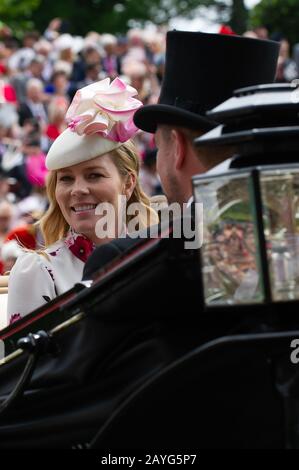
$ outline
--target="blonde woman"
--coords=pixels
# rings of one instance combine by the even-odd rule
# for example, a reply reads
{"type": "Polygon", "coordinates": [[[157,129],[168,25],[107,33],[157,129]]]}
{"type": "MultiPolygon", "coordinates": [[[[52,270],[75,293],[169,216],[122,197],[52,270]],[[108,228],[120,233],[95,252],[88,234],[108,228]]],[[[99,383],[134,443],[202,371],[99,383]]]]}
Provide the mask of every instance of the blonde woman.
{"type": "Polygon", "coordinates": [[[12,323],[47,302],[71,288],[75,283],[81,280],[85,262],[96,246],[105,243],[111,239],[129,231],[130,223],[134,221],[134,229],[140,229],[158,221],[156,213],[150,208],[148,199],[140,187],[138,182],[139,160],[135,147],[130,138],[134,136],[136,129],[133,123],[133,114],[141,105],[140,101],[133,97],[137,92],[117,78],[110,84],[110,79],[106,79],[81,89],[77,92],[66,115],[68,127],[55,141],[47,155],[46,164],[50,171],[47,182],[47,192],[50,205],[48,210],[40,222],[45,242],[44,252],[24,252],[18,259],[10,274],[8,301],[8,322],[12,323]],[[141,209],[139,214],[130,214],[128,208],[133,203],[137,203],[141,209]]]}

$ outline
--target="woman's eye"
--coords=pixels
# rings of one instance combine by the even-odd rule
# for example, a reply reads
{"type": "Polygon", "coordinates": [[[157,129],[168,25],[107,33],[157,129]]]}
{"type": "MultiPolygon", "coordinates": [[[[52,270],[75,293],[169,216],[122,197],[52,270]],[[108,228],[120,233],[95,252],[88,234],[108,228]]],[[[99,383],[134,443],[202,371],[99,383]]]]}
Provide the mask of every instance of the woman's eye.
{"type": "Polygon", "coordinates": [[[97,173],[92,173],[88,175],[89,179],[96,179],[102,176],[101,174],[97,173]]]}
{"type": "Polygon", "coordinates": [[[59,179],[59,181],[65,182],[69,182],[72,181],[72,177],[67,175],[63,175],[65,176],[61,176],[59,179]]]}

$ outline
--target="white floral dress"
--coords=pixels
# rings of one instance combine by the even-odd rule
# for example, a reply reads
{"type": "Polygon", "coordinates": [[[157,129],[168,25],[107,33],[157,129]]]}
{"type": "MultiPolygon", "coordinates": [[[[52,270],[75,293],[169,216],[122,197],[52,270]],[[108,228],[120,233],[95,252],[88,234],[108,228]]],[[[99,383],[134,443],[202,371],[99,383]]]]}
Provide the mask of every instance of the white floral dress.
{"type": "Polygon", "coordinates": [[[9,276],[8,295],[8,306],[7,310],[8,318],[8,325],[31,312],[35,309],[55,298],[73,287],[75,283],[81,281],[85,262],[95,247],[93,243],[83,235],[74,232],[70,230],[66,238],[57,242],[44,250],[45,255],[34,252],[25,252],[19,256],[9,276]]]}

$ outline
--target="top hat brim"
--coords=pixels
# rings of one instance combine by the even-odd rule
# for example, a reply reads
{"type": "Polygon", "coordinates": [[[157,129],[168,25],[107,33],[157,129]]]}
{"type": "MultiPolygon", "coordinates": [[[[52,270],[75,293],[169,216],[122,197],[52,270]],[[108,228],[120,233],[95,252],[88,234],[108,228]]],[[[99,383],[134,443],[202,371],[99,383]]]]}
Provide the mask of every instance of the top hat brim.
{"type": "Polygon", "coordinates": [[[134,115],[134,123],[138,128],[150,133],[155,133],[159,124],[170,125],[206,132],[212,129],[218,125],[215,121],[205,117],[175,106],[160,104],[154,105],[147,105],[138,109],[134,115]]]}

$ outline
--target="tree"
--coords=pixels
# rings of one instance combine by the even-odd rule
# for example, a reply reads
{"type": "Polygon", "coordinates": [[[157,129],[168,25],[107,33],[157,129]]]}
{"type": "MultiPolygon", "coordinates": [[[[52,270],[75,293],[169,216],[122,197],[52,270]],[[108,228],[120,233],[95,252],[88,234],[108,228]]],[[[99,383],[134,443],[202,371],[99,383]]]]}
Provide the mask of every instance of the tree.
{"type": "Polygon", "coordinates": [[[187,15],[194,11],[199,5],[210,5],[215,0],[83,0],[63,0],[57,9],[57,3],[52,0],[40,0],[40,8],[34,12],[33,17],[35,23],[40,30],[44,29],[47,25],[50,18],[58,16],[69,20],[70,24],[70,32],[83,35],[90,30],[95,30],[99,32],[113,32],[122,33],[126,32],[131,25],[132,20],[141,24],[147,21],[152,21],[156,24],[163,24],[167,23],[169,19],[181,15],[187,15]]]}
{"type": "Polygon", "coordinates": [[[22,20],[26,19],[27,23],[31,22],[32,26],[41,31],[45,29],[52,18],[59,17],[67,20],[69,27],[69,32],[77,35],[85,35],[88,31],[93,30],[100,32],[125,33],[134,22],[141,24],[150,21],[158,25],[165,24],[172,18],[179,16],[192,17],[199,7],[213,7],[217,12],[220,23],[231,18],[231,25],[236,32],[242,33],[246,28],[246,11],[243,0],[64,0],[60,2],[53,0],[0,0],[0,16],[10,26],[14,27],[22,20]]]}
{"type": "Polygon", "coordinates": [[[299,21],[299,0],[263,0],[258,4],[256,5],[251,14],[251,23],[253,27],[266,26],[270,33],[280,33],[287,38],[288,38],[291,44],[299,42],[299,31],[298,27],[299,21]]]}
{"type": "Polygon", "coordinates": [[[16,35],[17,36],[21,35],[24,30],[31,30],[34,28],[34,24],[32,20],[32,12],[40,5],[40,0],[0,0],[0,17],[2,21],[11,27],[16,35]]]}
{"type": "Polygon", "coordinates": [[[241,34],[245,32],[247,28],[248,18],[248,11],[246,7],[245,8],[244,0],[232,0],[231,11],[230,19],[229,23],[231,27],[236,33],[241,34]]]}

